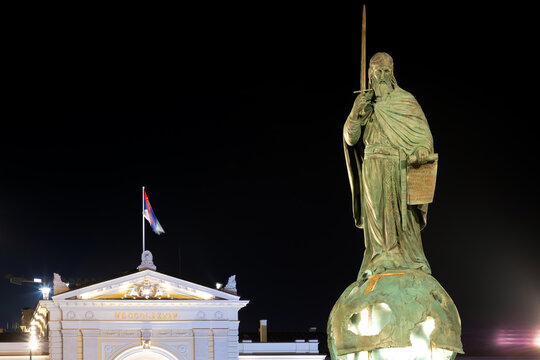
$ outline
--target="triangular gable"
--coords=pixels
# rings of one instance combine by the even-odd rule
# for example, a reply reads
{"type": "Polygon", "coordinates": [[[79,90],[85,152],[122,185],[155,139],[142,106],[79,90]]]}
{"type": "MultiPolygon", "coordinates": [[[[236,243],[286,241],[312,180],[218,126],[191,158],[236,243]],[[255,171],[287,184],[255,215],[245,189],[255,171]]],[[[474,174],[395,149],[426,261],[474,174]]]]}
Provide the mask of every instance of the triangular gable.
{"type": "Polygon", "coordinates": [[[75,300],[126,299],[168,299],[172,300],[176,299],[181,300],[239,300],[239,296],[234,295],[215,289],[207,287],[147,269],[142,271],[121,277],[58,294],[52,297],[53,300],[75,300]]]}

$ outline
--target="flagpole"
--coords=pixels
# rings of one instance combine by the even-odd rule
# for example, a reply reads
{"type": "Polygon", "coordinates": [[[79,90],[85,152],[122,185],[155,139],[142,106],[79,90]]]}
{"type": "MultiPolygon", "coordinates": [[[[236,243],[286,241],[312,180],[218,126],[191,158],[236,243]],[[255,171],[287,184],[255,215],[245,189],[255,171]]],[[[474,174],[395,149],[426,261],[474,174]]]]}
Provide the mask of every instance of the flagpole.
{"type": "Polygon", "coordinates": [[[144,191],[145,187],[143,185],[142,190],[142,243],[143,253],[145,250],[145,228],[144,209],[144,191]]]}

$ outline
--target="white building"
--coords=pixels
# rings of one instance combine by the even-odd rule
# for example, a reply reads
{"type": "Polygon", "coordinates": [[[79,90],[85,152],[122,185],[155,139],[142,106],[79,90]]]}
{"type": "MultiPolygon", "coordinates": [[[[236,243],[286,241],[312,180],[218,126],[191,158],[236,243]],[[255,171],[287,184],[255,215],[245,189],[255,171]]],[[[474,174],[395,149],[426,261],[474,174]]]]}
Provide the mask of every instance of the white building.
{"type": "MultiPolygon", "coordinates": [[[[318,341],[298,341],[287,343],[249,342],[239,342],[239,328],[238,311],[250,302],[237,296],[234,282],[225,287],[223,291],[199,285],[155,271],[151,257],[143,256],[143,262],[136,273],[77,289],[70,290],[60,282],[56,286],[55,294],[50,298],[39,302],[33,316],[33,327],[38,345],[33,351],[33,359],[62,360],[223,360],[322,360],[326,357],[318,352],[318,341]]],[[[0,359],[27,359],[30,353],[29,342],[0,343],[0,359]]]]}

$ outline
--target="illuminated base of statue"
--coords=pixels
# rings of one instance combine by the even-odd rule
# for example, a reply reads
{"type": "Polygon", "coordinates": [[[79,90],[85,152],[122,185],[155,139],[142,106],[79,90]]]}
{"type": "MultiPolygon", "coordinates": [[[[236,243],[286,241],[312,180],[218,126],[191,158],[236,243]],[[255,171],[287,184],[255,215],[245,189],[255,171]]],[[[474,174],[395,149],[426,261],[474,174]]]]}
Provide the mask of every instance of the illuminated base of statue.
{"type": "Polygon", "coordinates": [[[420,360],[424,359],[453,360],[457,353],[463,353],[460,337],[461,327],[459,315],[452,300],[436,279],[420,270],[396,270],[370,276],[366,282],[357,281],[350,285],[339,298],[331,312],[328,324],[328,343],[332,360],[409,360],[420,360]]]}

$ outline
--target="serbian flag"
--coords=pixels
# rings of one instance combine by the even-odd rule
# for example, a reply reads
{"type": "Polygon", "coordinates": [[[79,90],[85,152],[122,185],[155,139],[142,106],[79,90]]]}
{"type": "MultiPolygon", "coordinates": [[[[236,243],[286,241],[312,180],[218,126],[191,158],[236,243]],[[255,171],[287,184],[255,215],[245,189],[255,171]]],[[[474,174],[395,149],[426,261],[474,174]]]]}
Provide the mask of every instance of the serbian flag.
{"type": "Polygon", "coordinates": [[[145,190],[144,193],[144,210],[143,215],[150,224],[151,227],[154,232],[159,235],[159,234],[164,233],[164,231],[156,217],[149,201],[149,200],[145,190]]]}

